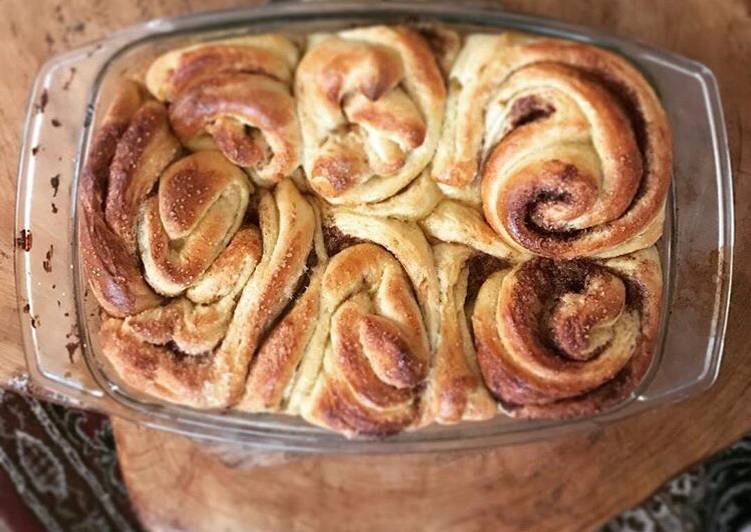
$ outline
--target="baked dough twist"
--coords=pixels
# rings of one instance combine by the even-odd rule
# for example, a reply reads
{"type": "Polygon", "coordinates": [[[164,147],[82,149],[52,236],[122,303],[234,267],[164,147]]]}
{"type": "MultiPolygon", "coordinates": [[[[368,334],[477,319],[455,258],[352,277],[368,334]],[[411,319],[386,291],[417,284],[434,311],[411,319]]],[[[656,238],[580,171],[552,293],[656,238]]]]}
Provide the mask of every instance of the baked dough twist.
{"type": "Polygon", "coordinates": [[[162,105],[148,98],[136,82],[125,82],[118,89],[94,137],[82,175],[80,188],[81,208],[79,219],[79,241],[84,270],[93,294],[103,309],[111,315],[120,317],[136,313],[159,304],[161,299],[145,281],[141,272],[137,253],[136,230],[139,208],[145,197],[149,194],[165,168],[178,156],[181,150],[179,143],[169,130],[166,111],[162,105]]]}
{"type": "MultiPolygon", "coordinates": [[[[476,289],[470,285],[470,267],[473,261],[485,260],[498,265],[502,263],[487,256],[483,256],[464,246],[442,243],[433,247],[440,286],[439,313],[439,327],[429,383],[426,393],[430,409],[429,417],[442,424],[449,424],[464,420],[484,420],[495,416],[497,407],[484,385],[477,362],[470,326],[466,312],[468,289],[476,293],[476,289]]],[[[472,300],[475,294],[469,294],[472,300]]]]}
{"type": "Polygon", "coordinates": [[[322,275],[328,260],[320,223],[320,213],[315,209],[315,228],[312,248],[306,262],[306,268],[296,290],[296,296],[261,344],[251,366],[242,401],[236,406],[240,410],[254,412],[274,412],[297,413],[300,401],[304,396],[303,390],[307,391],[318,370],[322,349],[314,334],[319,323],[322,275]]]}
{"type": "Polygon", "coordinates": [[[147,282],[159,293],[168,296],[176,296],[195,283],[206,271],[226,246],[241,224],[248,204],[251,189],[245,174],[230,162],[218,151],[201,151],[182,158],[165,169],[160,178],[158,192],[144,201],[138,225],[138,241],[147,282]]]}
{"type": "Polygon", "coordinates": [[[404,27],[376,26],[343,31],[333,34],[316,34],[309,37],[309,47],[297,70],[295,88],[304,142],[303,164],[311,189],[333,204],[357,204],[381,201],[392,196],[404,188],[420,174],[434,153],[443,118],[446,91],[436,56],[426,40],[415,30],[404,27]]]}
{"type": "Polygon", "coordinates": [[[159,398],[199,408],[214,408],[231,406],[242,399],[250,363],[262,338],[291,299],[306,270],[306,262],[312,250],[316,221],[313,208],[290,180],[284,180],[271,192],[261,191],[258,206],[260,233],[253,227],[242,228],[207,273],[186,291],[187,298],[180,298],[165,306],[123,319],[106,320],[100,332],[104,354],[122,379],[134,388],[159,398]]]}
{"type": "Polygon", "coordinates": [[[420,386],[427,376],[430,348],[424,322],[409,279],[397,260],[381,247],[369,243],[352,246],[334,256],[324,271],[321,288],[321,310],[318,327],[324,331],[323,360],[321,369],[310,394],[301,405],[301,413],[308,421],[349,435],[358,434],[382,435],[398,432],[417,420],[420,386]]]}
{"type": "Polygon", "coordinates": [[[596,255],[612,257],[652,245],[661,234],[672,161],[671,137],[666,116],[652,88],[630,64],[616,55],[594,47],[567,41],[509,33],[498,35],[470,35],[452,70],[447,116],[433,166],[433,175],[446,194],[481,206],[486,219],[504,241],[517,249],[555,258],[596,255]]]}
{"type": "MultiPolygon", "coordinates": [[[[496,406],[484,386],[477,365],[465,311],[469,261],[480,259],[500,264],[507,264],[468,247],[449,244],[430,245],[419,225],[409,220],[415,209],[402,209],[408,204],[394,198],[393,207],[387,217],[385,210],[350,209],[341,207],[324,208],[324,226],[333,254],[355,242],[366,241],[376,243],[391,252],[407,273],[421,309],[431,348],[430,369],[427,385],[419,404],[420,416],[412,422],[413,428],[434,422],[449,424],[463,420],[488,419],[494,415],[496,406]]],[[[480,238],[478,248],[482,250],[485,242],[480,238]]]]}
{"type": "Polygon", "coordinates": [[[166,53],[153,62],[146,75],[146,84],[152,94],[160,100],[170,102],[170,122],[180,140],[192,150],[219,149],[231,161],[244,168],[258,185],[271,185],[292,174],[300,164],[302,145],[300,131],[291,90],[293,71],[298,59],[298,50],[291,41],[281,35],[259,35],[194,45],[166,53]]]}
{"type": "Polygon", "coordinates": [[[596,413],[623,400],[631,394],[644,376],[653,357],[659,327],[662,290],[662,277],[658,253],[654,247],[630,255],[598,261],[583,259],[564,261],[534,258],[511,269],[496,272],[485,281],[477,297],[472,317],[478,360],[487,385],[511,416],[530,418],[560,418],[596,413]]]}

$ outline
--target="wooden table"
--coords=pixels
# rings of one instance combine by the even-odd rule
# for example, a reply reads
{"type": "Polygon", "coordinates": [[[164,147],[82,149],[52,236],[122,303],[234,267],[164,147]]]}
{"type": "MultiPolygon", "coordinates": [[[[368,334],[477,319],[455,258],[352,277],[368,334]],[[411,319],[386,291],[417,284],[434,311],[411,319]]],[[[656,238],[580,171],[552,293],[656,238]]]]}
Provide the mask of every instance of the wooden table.
{"type": "MultiPolygon", "coordinates": [[[[751,276],[745,262],[751,258],[751,104],[751,4],[743,0],[692,1],[616,0],[532,0],[501,2],[506,9],[558,18],[660,46],[708,64],[719,78],[730,138],[735,179],[737,238],[735,281],[725,357],[720,378],[711,390],[691,400],[625,420],[601,430],[555,440],[469,453],[376,457],[307,457],[290,460],[265,456],[266,463],[252,467],[236,456],[222,457],[189,440],[141,428],[118,419],[113,420],[122,469],[133,500],[146,526],[162,529],[219,529],[237,527],[268,530],[349,529],[582,529],[593,527],[620,511],[638,503],[669,478],[736,440],[751,427],[751,364],[747,358],[751,345],[751,331],[746,308],[751,297],[751,276]]],[[[0,62],[5,70],[0,89],[0,265],[0,384],[10,385],[24,374],[12,272],[13,209],[17,155],[24,103],[35,72],[46,58],[121,27],[155,17],[237,5],[233,0],[167,0],[112,3],[101,0],[71,0],[57,6],[44,0],[4,0],[0,29],[0,62]]]]}

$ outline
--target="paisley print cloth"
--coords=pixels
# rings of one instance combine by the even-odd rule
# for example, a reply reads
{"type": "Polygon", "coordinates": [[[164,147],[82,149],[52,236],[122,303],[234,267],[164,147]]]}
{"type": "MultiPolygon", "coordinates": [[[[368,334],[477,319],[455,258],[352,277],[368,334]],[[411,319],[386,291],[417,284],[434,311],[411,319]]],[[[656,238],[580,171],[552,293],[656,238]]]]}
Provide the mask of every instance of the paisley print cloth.
{"type": "Polygon", "coordinates": [[[135,531],[140,529],[129,503],[124,485],[121,479],[114,450],[114,441],[108,419],[103,416],[62,407],[0,389],[0,531],[23,532],[50,531],[81,532],[135,531]]]}
{"type": "MultiPolygon", "coordinates": [[[[35,532],[43,530],[73,532],[139,531],[140,527],[131,507],[119,472],[110,425],[106,416],[69,409],[0,389],[0,532],[35,532]]],[[[676,532],[710,530],[721,532],[751,532],[751,433],[734,446],[691,471],[675,478],[640,506],[625,512],[603,527],[603,532],[676,532]]]]}

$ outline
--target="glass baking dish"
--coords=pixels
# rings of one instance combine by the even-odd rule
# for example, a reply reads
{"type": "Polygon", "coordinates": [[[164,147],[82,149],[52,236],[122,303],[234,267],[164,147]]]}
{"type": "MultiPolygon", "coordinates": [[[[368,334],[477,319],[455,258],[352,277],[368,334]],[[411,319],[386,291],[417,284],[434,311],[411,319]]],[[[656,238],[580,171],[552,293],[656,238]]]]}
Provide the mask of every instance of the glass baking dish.
{"type": "Polygon", "coordinates": [[[719,371],[727,317],[731,281],[734,225],[731,173],[724,120],[716,81],[710,70],[696,62],[642,45],[566,24],[504,12],[496,8],[430,3],[285,3],[156,20],[112,34],[104,39],[54,58],[43,66],[31,90],[21,151],[17,189],[15,265],[19,312],[28,367],[33,382],[64,400],[137,421],[145,425],[207,439],[278,450],[330,452],[402,452],[461,449],[544,438],[571,428],[592,427],[701,392],[714,382],[719,371]],[[467,31],[499,31],[510,28],[597,44],[626,56],[645,74],[660,95],[673,127],[675,150],[674,177],[664,235],[659,245],[664,266],[664,309],[658,353],[645,380],[628,400],[608,412],[585,419],[553,422],[516,420],[500,415],[489,421],[430,427],[381,440],[348,439],[311,426],[297,418],[277,415],[205,412],[158,402],[126,389],[113,379],[97,348],[98,311],[93,297],[88,297],[78,258],[76,227],[77,181],[93,130],[117,80],[140,70],[160,51],[191,41],[278,30],[294,33],[382,22],[440,21],[467,31]]]}

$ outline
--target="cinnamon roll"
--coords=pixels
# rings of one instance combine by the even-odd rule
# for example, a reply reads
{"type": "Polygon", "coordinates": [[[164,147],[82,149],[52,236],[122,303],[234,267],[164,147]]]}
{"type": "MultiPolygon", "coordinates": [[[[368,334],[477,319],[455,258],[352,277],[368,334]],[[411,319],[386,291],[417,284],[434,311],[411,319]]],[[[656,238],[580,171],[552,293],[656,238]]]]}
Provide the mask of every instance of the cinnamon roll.
{"type": "Polygon", "coordinates": [[[93,294],[102,308],[111,315],[122,317],[159,305],[161,298],[143,278],[137,253],[137,218],[140,205],[153,188],[163,171],[181,152],[180,144],[169,129],[166,110],[157,102],[149,99],[137,83],[128,81],[120,86],[94,137],[81,178],[80,192],[79,241],[84,271],[93,294]]]}
{"type": "Polygon", "coordinates": [[[242,223],[249,200],[250,186],[243,172],[231,163],[218,151],[201,151],[182,158],[165,169],[160,178],[158,193],[144,201],[138,226],[138,240],[147,282],[162,295],[176,296],[192,285],[204,274],[227,244],[242,223]]]}
{"type": "Polygon", "coordinates": [[[303,164],[308,182],[315,192],[332,204],[356,204],[376,202],[389,198],[404,188],[418,176],[430,161],[437,143],[443,118],[446,90],[436,55],[418,31],[405,27],[375,26],[342,31],[335,34],[319,34],[309,37],[309,47],[297,70],[295,89],[304,142],[303,164]]]}
{"type": "Polygon", "coordinates": [[[324,273],[321,288],[321,312],[318,325],[324,332],[320,347],[323,352],[323,362],[310,394],[301,405],[301,415],[310,422],[350,435],[356,434],[383,435],[400,431],[416,421],[421,387],[427,375],[430,349],[424,322],[409,279],[398,261],[389,253],[377,245],[366,243],[350,247],[333,256],[324,273]]]}
{"type": "MultiPolygon", "coordinates": [[[[429,376],[426,389],[419,405],[420,419],[412,425],[419,426],[433,422],[448,424],[464,420],[478,420],[491,418],[496,411],[496,405],[483,384],[478,368],[465,311],[468,276],[471,262],[485,261],[496,265],[508,263],[483,253],[488,250],[504,258],[519,256],[494,237],[492,230],[486,240],[468,218],[457,217],[454,226],[461,234],[455,241],[461,241],[462,235],[475,244],[475,248],[441,243],[431,247],[426,235],[435,237],[440,231],[430,231],[438,217],[443,217],[442,208],[446,202],[442,202],[419,224],[412,222],[409,215],[414,209],[393,208],[388,210],[379,207],[369,211],[366,206],[357,210],[339,207],[325,209],[324,225],[334,254],[342,244],[342,236],[345,246],[354,242],[373,242],[387,249],[402,265],[411,281],[424,318],[432,352],[429,376]]],[[[390,205],[399,205],[400,203],[389,200],[390,205]]]]}
{"type": "Polygon", "coordinates": [[[146,85],[156,98],[170,103],[169,111],[170,121],[178,138],[191,150],[219,149],[229,160],[245,169],[257,184],[271,185],[292,174],[301,163],[301,134],[291,90],[293,71],[298,59],[298,51],[294,44],[283,36],[270,34],[203,43],[166,53],[153,62],[146,75],[146,85]]]}
{"type": "Polygon", "coordinates": [[[511,416],[529,418],[560,418],[596,413],[625,399],[635,390],[647,371],[655,350],[660,318],[662,279],[659,257],[654,247],[627,255],[599,261],[584,259],[557,261],[545,258],[535,258],[491,275],[481,287],[473,310],[472,321],[479,365],[487,385],[511,416]]]}
{"type": "Polygon", "coordinates": [[[241,229],[204,274],[185,291],[186,295],[163,306],[124,319],[105,320],[100,333],[103,352],[120,377],[133,388],[159,398],[198,408],[226,407],[237,403],[242,397],[250,363],[261,340],[294,295],[296,288],[306,269],[306,262],[312,249],[316,222],[313,208],[288,179],[278,184],[273,193],[261,190],[257,208],[260,232],[252,226],[241,229]]]}
{"type": "Polygon", "coordinates": [[[112,318],[105,319],[99,333],[103,354],[122,381],[134,389],[154,397],[186,405],[202,407],[225,406],[229,401],[231,387],[225,383],[244,377],[243,359],[238,360],[227,351],[214,352],[227,333],[239,294],[256,268],[261,256],[261,240],[259,231],[251,226],[237,232],[231,242],[201,279],[182,296],[164,305],[122,319],[112,318]]]}
{"type": "Polygon", "coordinates": [[[452,68],[448,112],[431,173],[446,194],[482,207],[486,220],[504,241],[518,249],[554,258],[570,258],[580,256],[614,256],[650,246],[660,237],[672,163],[671,137],[666,116],[653,90],[635,68],[618,56],[595,47],[567,41],[510,33],[498,35],[471,35],[452,68]]]}

